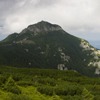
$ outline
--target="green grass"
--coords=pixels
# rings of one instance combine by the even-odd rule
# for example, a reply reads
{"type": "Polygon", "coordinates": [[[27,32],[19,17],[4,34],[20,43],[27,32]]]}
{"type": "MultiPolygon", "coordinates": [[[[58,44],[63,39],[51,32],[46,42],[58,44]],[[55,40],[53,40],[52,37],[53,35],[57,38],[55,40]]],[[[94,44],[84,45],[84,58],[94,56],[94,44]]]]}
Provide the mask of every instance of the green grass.
{"type": "Polygon", "coordinates": [[[100,100],[100,78],[90,78],[82,75],[76,72],[72,71],[64,71],[45,69],[23,68],[5,67],[0,66],[0,100],[100,100]]]}

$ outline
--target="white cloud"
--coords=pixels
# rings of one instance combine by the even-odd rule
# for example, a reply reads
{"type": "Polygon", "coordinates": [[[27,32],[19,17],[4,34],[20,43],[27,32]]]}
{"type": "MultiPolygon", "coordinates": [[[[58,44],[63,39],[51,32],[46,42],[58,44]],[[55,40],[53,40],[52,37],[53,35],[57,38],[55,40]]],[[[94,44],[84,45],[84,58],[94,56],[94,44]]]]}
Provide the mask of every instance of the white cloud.
{"type": "Polygon", "coordinates": [[[99,39],[100,41],[100,27],[99,29],[100,23],[100,2],[99,0],[6,0],[1,0],[0,3],[0,13],[1,11],[0,21],[2,21],[2,26],[3,24],[4,28],[0,29],[0,33],[7,34],[9,34],[15,32],[19,32],[30,24],[33,24],[39,21],[44,20],[49,21],[49,22],[58,24],[63,27],[66,31],[75,35],[88,39],[94,39],[94,35],[95,37],[95,39],[99,39]]]}

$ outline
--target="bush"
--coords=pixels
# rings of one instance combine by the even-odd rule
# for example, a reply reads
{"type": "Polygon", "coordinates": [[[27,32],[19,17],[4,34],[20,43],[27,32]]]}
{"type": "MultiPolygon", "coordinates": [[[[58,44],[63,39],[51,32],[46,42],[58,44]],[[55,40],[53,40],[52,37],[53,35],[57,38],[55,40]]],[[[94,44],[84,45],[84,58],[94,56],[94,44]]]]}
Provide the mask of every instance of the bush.
{"type": "Polygon", "coordinates": [[[65,100],[83,100],[81,96],[77,95],[71,96],[72,95],[68,95],[66,96],[62,96],[62,99],[65,100]]]}
{"type": "Polygon", "coordinates": [[[51,95],[49,96],[53,95],[54,91],[54,88],[49,86],[41,86],[36,89],[42,94],[51,95]]]}
{"type": "Polygon", "coordinates": [[[94,98],[94,100],[100,100],[100,95],[96,95],[94,98]]]}
{"type": "Polygon", "coordinates": [[[14,75],[13,78],[14,81],[18,81],[22,80],[22,77],[18,75],[14,75]]]}
{"type": "Polygon", "coordinates": [[[82,94],[82,99],[85,100],[94,100],[94,95],[93,95],[85,88],[84,87],[82,94]]]}
{"type": "Polygon", "coordinates": [[[11,100],[33,100],[31,99],[26,95],[20,95],[22,94],[18,95],[12,95],[11,98],[10,96],[11,100]]]}
{"type": "Polygon", "coordinates": [[[64,86],[57,86],[55,89],[55,94],[60,95],[71,95],[72,96],[77,95],[81,95],[82,91],[82,88],[76,85],[77,86],[73,85],[68,85],[64,86]]]}
{"type": "Polygon", "coordinates": [[[30,86],[34,84],[30,81],[20,81],[16,83],[20,86],[30,86]]]}
{"type": "Polygon", "coordinates": [[[2,76],[0,76],[0,85],[4,84],[6,81],[6,77],[2,76]]]}
{"type": "Polygon", "coordinates": [[[55,80],[51,78],[43,78],[45,79],[40,79],[39,78],[38,83],[42,84],[47,85],[55,86],[56,84],[55,80]]]}
{"type": "Polygon", "coordinates": [[[7,92],[11,92],[15,94],[20,94],[21,92],[21,91],[12,78],[13,77],[9,77],[7,81],[4,86],[4,90],[9,91],[7,92]]]}

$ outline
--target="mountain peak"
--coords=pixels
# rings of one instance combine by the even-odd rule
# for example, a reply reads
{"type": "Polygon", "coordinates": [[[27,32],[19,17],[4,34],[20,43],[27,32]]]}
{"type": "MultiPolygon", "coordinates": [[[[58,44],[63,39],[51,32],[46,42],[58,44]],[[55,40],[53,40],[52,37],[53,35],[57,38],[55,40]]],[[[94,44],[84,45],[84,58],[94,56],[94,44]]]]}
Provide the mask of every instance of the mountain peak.
{"type": "Polygon", "coordinates": [[[45,21],[41,21],[35,24],[31,25],[30,25],[20,33],[25,33],[26,31],[30,31],[34,33],[46,32],[51,31],[56,31],[63,30],[59,25],[48,23],[50,22],[45,21]]]}
{"type": "Polygon", "coordinates": [[[40,24],[44,25],[47,24],[51,24],[52,26],[52,24],[46,21],[43,20],[35,24],[40,24]]]}
{"type": "Polygon", "coordinates": [[[20,33],[18,34],[16,33],[12,34],[5,39],[5,40],[0,42],[0,65],[14,66],[21,67],[30,67],[45,68],[52,69],[52,68],[56,69],[65,70],[72,70],[80,72],[82,74],[90,76],[100,76],[100,50],[97,50],[93,47],[86,41],[78,38],[69,34],[62,29],[59,25],[53,24],[50,23],[45,21],[42,21],[35,24],[29,26],[20,33]]]}

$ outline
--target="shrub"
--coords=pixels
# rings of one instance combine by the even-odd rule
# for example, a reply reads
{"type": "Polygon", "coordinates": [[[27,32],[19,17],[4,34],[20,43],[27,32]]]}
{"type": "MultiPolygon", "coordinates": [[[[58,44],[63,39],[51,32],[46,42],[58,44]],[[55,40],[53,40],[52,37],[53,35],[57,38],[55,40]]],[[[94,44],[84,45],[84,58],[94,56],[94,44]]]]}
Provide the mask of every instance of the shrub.
{"type": "Polygon", "coordinates": [[[14,81],[18,81],[22,80],[22,77],[18,75],[14,75],[13,78],[14,81]]]}
{"type": "Polygon", "coordinates": [[[0,85],[4,84],[6,81],[6,77],[2,76],[0,76],[0,85]]]}
{"type": "Polygon", "coordinates": [[[55,80],[51,78],[43,78],[45,79],[40,79],[39,78],[38,83],[42,84],[47,85],[55,86],[56,84],[55,80]]]}
{"type": "Polygon", "coordinates": [[[54,91],[54,88],[49,86],[41,86],[36,89],[42,94],[51,95],[49,96],[53,95],[54,91]]]}
{"type": "Polygon", "coordinates": [[[21,91],[18,86],[17,86],[15,82],[12,78],[13,77],[9,77],[7,81],[4,86],[4,90],[9,91],[7,92],[11,92],[15,94],[20,94],[21,92],[21,91]]]}
{"type": "Polygon", "coordinates": [[[100,95],[95,95],[94,100],[100,100],[100,95]]]}
{"type": "Polygon", "coordinates": [[[64,86],[57,86],[55,89],[55,94],[60,95],[72,95],[70,96],[77,95],[81,95],[82,91],[82,88],[76,85],[77,86],[73,85],[68,85],[64,86]]]}
{"type": "Polygon", "coordinates": [[[94,100],[94,96],[85,88],[84,87],[82,94],[82,99],[85,100],[94,100]]]}
{"type": "Polygon", "coordinates": [[[34,84],[30,81],[20,81],[16,83],[20,86],[30,86],[34,84]]]}
{"type": "Polygon", "coordinates": [[[65,100],[83,100],[81,96],[77,95],[71,96],[72,95],[68,95],[66,96],[62,96],[62,99],[65,100]]]}
{"type": "Polygon", "coordinates": [[[13,95],[9,98],[11,98],[11,100],[33,100],[28,97],[30,96],[25,95],[20,95],[22,94],[18,95],[13,95]]]}

